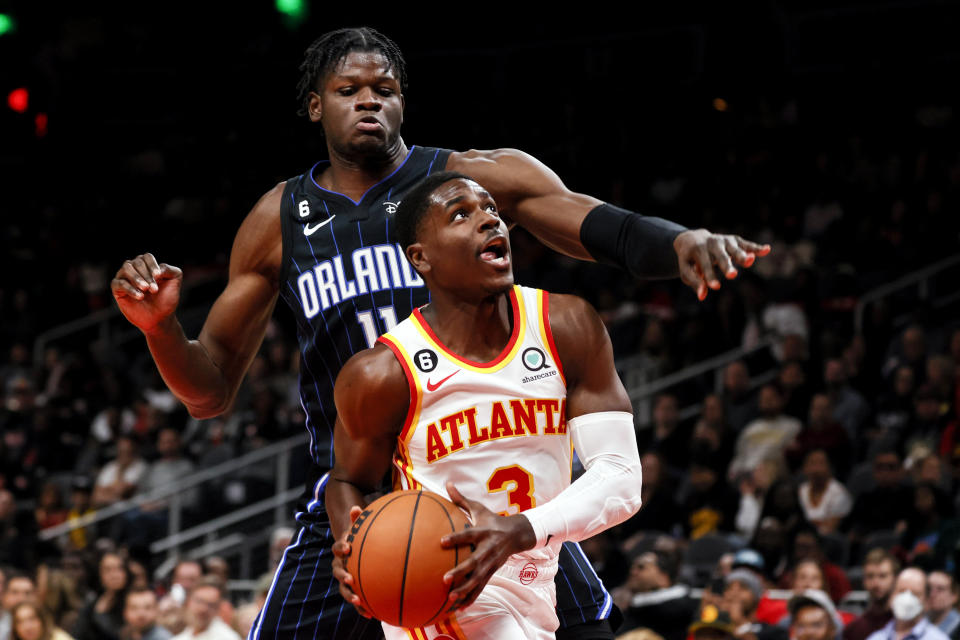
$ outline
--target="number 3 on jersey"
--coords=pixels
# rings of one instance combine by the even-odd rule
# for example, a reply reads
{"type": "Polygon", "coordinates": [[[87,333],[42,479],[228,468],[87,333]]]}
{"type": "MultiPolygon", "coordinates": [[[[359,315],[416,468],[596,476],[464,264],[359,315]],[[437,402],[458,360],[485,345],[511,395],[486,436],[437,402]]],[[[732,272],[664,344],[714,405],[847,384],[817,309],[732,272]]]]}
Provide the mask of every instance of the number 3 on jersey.
{"type": "MultiPolygon", "coordinates": [[[[372,310],[368,310],[357,313],[357,319],[361,325],[368,348],[372,348],[380,334],[375,321],[372,310]]],[[[391,331],[397,324],[396,312],[392,306],[385,306],[377,309],[379,315],[385,328],[385,332],[391,331]]]]}
{"type": "MultiPolygon", "coordinates": [[[[508,504],[518,509],[513,513],[519,513],[536,506],[536,501],[533,495],[534,489],[534,480],[532,474],[519,465],[497,468],[486,482],[489,493],[507,491],[508,504]]],[[[510,511],[501,511],[498,515],[507,516],[511,515],[510,511]]]]}

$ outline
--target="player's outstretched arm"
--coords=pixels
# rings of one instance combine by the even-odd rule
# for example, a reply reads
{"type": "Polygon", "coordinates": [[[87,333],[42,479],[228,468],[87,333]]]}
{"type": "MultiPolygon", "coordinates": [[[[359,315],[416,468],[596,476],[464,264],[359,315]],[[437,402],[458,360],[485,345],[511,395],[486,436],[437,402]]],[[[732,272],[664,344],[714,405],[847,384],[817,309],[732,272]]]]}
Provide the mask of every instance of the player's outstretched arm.
{"type": "Polygon", "coordinates": [[[230,406],[246,371],[261,343],[278,296],[282,246],[280,224],[280,201],[284,186],[280,184],[263,196],[241,225],[232,247],[228,284],[214,304],[197,339],[188,340],[175,315],[183,276],[179,268],[158,262],[151,253],[124,262],[112,282],[112,291],[119,308],[126,318],[143,332],[154,360],[167,386],[186,406],[192,416],[202,418],[216,416],[230,406]]]}
{"type": "Polygon", "coordinates": [[[637,277],[646,279],[680,277],[703,300],[709,289],[719,289],[721,285],[718,273],[729,279],[737,276],[737,267],[751,267],[757,257],[768,255],[771,247],[751,242],[734,235],[716,234],[704,229],[691,230],[662,218],[642,216],[608,204],[590,196],[570,191],[553,171],[528,154],[515,149],[500,149],[489,151],[470,151],[451,155],[446,167],[472,177],[490,191],[506,217],[525,228],[553,249],[575,258],[612,264],[625,269],[637,277]]]}
{"type": "Polygon", "coordinates": [[[389,349],[379,343],[373,348],[354,355],[344,366],[337,378],[334,392],[338,415],[334,432],[334,448],[335,462],[326,486],[324,498],[334,538],[332,567],[334,576],[340,583],[340,591],[345,600],[354,605],[363,616],[369,616],[352,590],[353,578],[345,569],[345,562],[352,550],[347,538],[351,526],[367,503],[366,496],[374,492],[389,471],[399,432],[402,428],[410,401],[409,388],[401,366],[389,349]]]}

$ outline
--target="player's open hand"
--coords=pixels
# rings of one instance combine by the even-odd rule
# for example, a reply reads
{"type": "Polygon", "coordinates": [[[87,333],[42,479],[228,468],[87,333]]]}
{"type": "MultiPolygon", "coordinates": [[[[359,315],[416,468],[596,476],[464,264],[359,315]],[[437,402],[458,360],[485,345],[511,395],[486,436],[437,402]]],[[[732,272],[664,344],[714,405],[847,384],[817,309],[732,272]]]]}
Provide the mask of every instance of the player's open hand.
{"type": "Polygon", "coordinates": [[[757,258],[768,255],[771,249],[769,245],[762,245],[748,241],[736,235],[716,234],[704,229],[682,231],[674,241],[674,248],[677,254],[681,279],[695,291],[699,300],[705,300],[709,289],[717,290],[722,286],[717,273],[721,273],[727,279],[734,279],[738,274],[737,266],[745,268],[752,266],[757,258]]]}
{"type": "Polygon", "coordinates": [[[451,611],[472,604],[493,575],[511,555],[532,548],[536,541],[534,531],[528,520],[521,515],[502,516],[492,512],[479,502],[465,498],[456,488],[451,481],[446,486],[450,498],[457,506],[468,511],[474,526],[462,531],[444,536],[440,541],[444,548],[471,545],[473,552],[466,560],[449,571],[443,579],[453,586],[449,598],[451,611]]]}
{"type": "Polygon", "coordinates": [[[172,317],[178,305],[183,275],[179,268],[163,263],[158,263],[152,254],[146,253],[124,262],[111,283],[112,293],[123,315],[134,325],[145,333],[150,333],[166,320],[172,317]]]}
{"type": "MultiPolygon", "coordinates": [[[[351,554],[351,544],[347,541],[351,531],[347,530],[332,546],[333,558],[331,562],[333,575],[340,583],[339,591],[344,600],[352,604],[363,617],[372,618],[371,614],[363,607],[361,598],[355,594],[352,588],[354,584],[354,578],[346,569],[346,558],[351,554]]],[[[351,523],[354,523],[363,511],[361,507],[355,505],[351,508],[350,515],[351,523]]]]}

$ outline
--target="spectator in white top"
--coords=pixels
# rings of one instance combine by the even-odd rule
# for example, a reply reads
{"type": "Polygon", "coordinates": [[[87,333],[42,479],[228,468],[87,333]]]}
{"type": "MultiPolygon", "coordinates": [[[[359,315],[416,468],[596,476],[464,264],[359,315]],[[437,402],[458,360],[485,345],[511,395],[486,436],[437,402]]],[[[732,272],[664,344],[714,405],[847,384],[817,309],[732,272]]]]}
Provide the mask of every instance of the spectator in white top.
{"type": "Polygon", "coordinates": [[[138,454],[137,442],[130,436],[120,435],[116,441],[117,452],[116,458],[105,465],[98,475],[95,484],[92,499],[95,507],[100,508],[130,497],[135,493],[148,468],[147,464],[138,454]]]}
{"type": "Polygon", "coordinates": [[[781,393],[775,385],[766,385],[761,389],[758,404],[761,416],[748,424],[738,438],[734,458],[731,463],[729,471],[730,478],[736,480],[742,474],[752,472],[762,461],[767,460],[783,463],[784,451],[800,431],[802,425],[798,419],[782,414],[783,402],[781,393]]]}
{"type": "Polygon", "coordinates": [[[833,477],[830,461],[825,451],[817,448],[806,455],[802,469],[805,480],[798,488],[798,499],[807,519],[814,524],[821,535],[835,532],[843,518],[852,511],[853,499],[848,490],[833,477]]]}
{"type": "Polygon", "coordinates": [[[220,609],[223,596],[219,582],[215,579],[203,578],[189,594],[186,605],[187,627],[184,631],[174,637],[173,640],[241,640],[240,636],[227,624],[220,619],[217,614],[220,609]]]}

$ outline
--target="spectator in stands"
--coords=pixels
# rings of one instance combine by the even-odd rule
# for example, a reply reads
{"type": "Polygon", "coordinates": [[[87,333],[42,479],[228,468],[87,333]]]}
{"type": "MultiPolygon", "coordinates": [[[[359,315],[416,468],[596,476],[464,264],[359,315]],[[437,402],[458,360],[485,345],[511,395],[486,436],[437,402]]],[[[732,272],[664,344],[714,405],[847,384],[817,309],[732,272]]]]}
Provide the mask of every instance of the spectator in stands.
{"type": "Polygon", "coordinates": [[[671,533],[680,520],[680,516],[674,496],[675,483],[663,466],[660,452],[649,451],[642,455],[641,460],[644,475],[641,493],[642,506],[639,512],[614,529],[623,540],[638,532],[655,531],[671,533]]]}
{"type": "Polygon", "coordinates": [[[709,449],[718,461],[718,466],[724,468],[728,467],[734,451],[735,437],[725,420],[723,403],[720,397],[714,394],[708,394],[704,399],[701,419],[695,423],[689,446],[690,450],[700,447],[709,449]]]}
{"type": "MultiPolygon", "coordinates": [[[[688,628],[689,635],[695,640],[732,640],[736,637],[734,634],[735,628],[731,621],[729,613],[711,604],[703,606],[698,617],[688,628]]],[[[618,640],[622,639],[618,635],[618,640]]]]}
{"type": "Polygon", "coordinates": [[[902,485],[903,471],[899,454],[893,449],[881,449],[874,454],[872,463],[874,487],[856,497],[852,511],[844,523],[853,540],[860,540],[868,533],[886,530],[904,531],[911,509],[912,493],[909,487],[902,485]]]}
{"type": "Polygon", "coordinates": [[[12,611],[18,605],[25,602],[35,602],[37,597],[35,581],[26,574],[8,571],[5,574],[5,587],[0,598],[0,640],[9,640],[12,627],[12,611]]]}
{"type": "Polygon", "coordinates": [[[686,486],[681,489],[680,510],[681,521],[686,535],[692,539],[720,531],[730,532],[734,531],[734,521],[739,501],[738,494],[728,486],[722,472],[716,465],[717,461],[706,451],[696,451],[692,454],[686,486]]]}
{"type": "Polygon", "coordinates": [[[792,621],[790,626],[791,636],[794,640],[838,640],[841,636],[843,625],[840,617],[833,603],[824,591],[816,589],[808,589],[794,595],[789,602],[788,607],[792,621]]]}
{"type": "MultiPolygon", "coordinates": [[[[808,590],[815,590],[824,591],[826,583],[824,575],[819,563],[811,558],[797,563],[793,572],[793,579],[790,588],[794,596],[799,595],[808,590]]],[[[777,625],[783,628],[790,628],[793,621],[793,615],[788,606],[786,614],[777,622],[777,625]]]]}
{"type": "MultiPolygon", "coordinates": [[[[156,447],[159,458],[150,465],[142,482],[141,490],[147,492],[170,485],[188,475],[194,471],[194,464],[182,456],[180,433],[172,427],[165,427],[160,429],[157,435],[156,447]]],[[[195,499],[192,492],[187,492],[184,502],[186,507],[192,506],[195,499]]],[[[154,505],[152,510],[165,508],[168,501],[161,501],[161,504],[154,505]]]]}
{"type": "Polygon", "coordinates": [[[18,511],[16,498],[13,493],[0,487],[0,565],[8,565],[24,570],[32,568],[33,560],[34,520],[31,514],[25,511],[18,511]]]}
{"type": "Polygon", "coordinates": [[[906,429],[901,435],[898,445],[904,456],[905,466],[910,467],[920,459],[938,450],[945,429],[947,425],[947,417],[941,411],[941,402],[932,386],[925,384],[918,389],[914,398],[914,411],[906,429]]]}
{"type": "Polygon", "coordinates": [[[41,487],[34,512],[37,530],[59,525],[67,520],[67,511],[63,505],[63,497],[59,485],[55,482],[47,481],[41,487]]]}
{"type": "Polygon", "coordinates": [[[198,561],[185,559],[178,562],[172,571],[168,597],[172,598],[178,606],[182,606],[186,603],[187,595],[200,581],[203,576],[203,567],[198,561]]]}
{"type": "Polygon", "coordinates": [[[729,613],[731,621],[735,628],[735,635],[742,639],[751,635],[758,640],[786,640],[787,635],[786,631],[769,624],[758,622],[756,618],[757,605],[760,601],[764,589],[762,584],[755,574],[745,569],[734,569],[726,578],[726,586],[724,591],[723,610],[729,613]]]}
{"type": "Polygon", "coordinates": [[[115,552],[105,552],[101,557],[98,564],[99,587],[96,598],[80,611],[73,633],[77,640],[119,640],[121,630],[124,624],[125,596],[130,584],[130,574],[124,557],[115,552]]]}
{"type": "Polygon", "coordinates": [[[92,500],[95,507],[101,508],[127,498],[134,494],[147,472],[148,467],[146,462],[138,456],[137,444],[133,437],[128,435],[119,435],[116,440],[116,458],[105,465],[98,475],[95,483],[92,500]]]}
{"type": "Polygon", "coordinates": [[[805,479],[798,488],[798,499],[806,517],[822,535],[835,532],[841,522],[851,511],[853,504],[852,497],[847,489],[833,477],[830,460],[823,449],[814,449],[806,455],[802,470],[805,479]]]}
{"type": "Polygon", "coordinates": [[[55,624],[64,629],[72,629],[75,625],[78,612],[93,594],[88,583],[88,566],[82,553],[71,549],[63,554],[58,567],[53,563],[39,565],[37,573],[38,591],[42,596],[42,605],[53,617],[55,624]]]}
{"type": "Polygon", "coordinates": [[[956,519],[948,496],[936,485],[929,483],[920,483],[912,489],[913,500],[911,510],[907,520],[908,524],[901,539],[901,546],[907,551],[907,560],[912,563],[928,566],[945,566],[947,559],[951,557],[960,535],[960,522],[956,519]]]}
{"type": "Polygon", "coordinates": [[[223,595],[219,582],[214,579],[202,578],[188,595],[186,607],[187,621],[187,628],[173,638],[176,640],[241,640],[239,635],[227,624],[221,620],[218,616],[223,595]]]}
{"type": "Polygon", "coordinates": [[[888,550],[877,548],[869,551],[866,555],[863,566],[863,585],[868,595],[868,604],[862,615],[846,625],[843,634],[844,640],[864,640],[872,633],[886,625],[891,620],[890,600],[893,590],[895,578],[899,569],[899,562],[888,550]]]}
{"type": "Polygon", "coordinates": [[[914,371],[910,366],[902,365],[895,370],[889,385],[890,390],[878,399],[875,420],[878,433],[870,439],[882,438],[887,441],[894,442],[898,441],[901,433],[905,430],[912,414],[913,408],[913,398],[916,388],[914,371]]]}
{"type": "Polygon", "coordinates": [[[958,598],[960,598],[960,590],[957,582],[953,575],[943,570],[934,570],[928,574],[929,599],[927,613],[927,619],[947,635],[951,636],[960,630],[960,614],[957,610],[958,598]]]}
{"type": "MultiPolygon", "coordinates": [[[[67,516],[67,521],[73,521],[94,513],[91,503],[91,481],[87,477],[78,475],[74,477],[71,483],[71,504],[67,516]]],[[[70,547],[74,550],[85,550],[93,541],[96,529],[92,526],[73,528],[69,534],[70,547]]]]}
{"type": "Polygon", "coordinates": [[[158,610],[158,602],[155,593],[147,588],[133,588],[127,592],[123,614],[125,623],[120,636],[121,640],[168,640],[173,636],[170,632],[157,624],[158,610]]]}
{"type": "Polygon", "coordinates": [[[863,426],[870,414],[870,408],[863,396],[849,385],[845,368],[842,360],[838,358],[832,358],[826,361],[824,371],[824,385],[833,407],[833,417],[845,430],[850,440],[855,440],[861,432],[863,426]]]}
{"type": "Polygon", "coordinates": [[[800,420],[806,419],[809,411],[811,394],[803,362],[796,360],[791,360],[784,363],[779,372],[777,381],[784,397],[784,413],[800,420]]]}
{"type": "Polygon", "coordinates": [[[690,429],[681,427],[679,423],[679,410],[676,396],[668,393],[662,393],[657,395],[654,401],[652,413],[652,427],[638,433],[638,447],[641,452],[654,451],[659,452],[663,460],[671,469],[682,470],[687,464],[689,457],[690,429]]]}
{"type": "Polygon", "coordinates": [[[890,600],[890,606],[894,617],[885,626],[869,635],[867,640],[893,640],[906,637],[912,640],[947,640],[947,636],[935,625],[929,622],[924,614],[928,601],[929,592],[926,574],[918,568],[909,567],[899,573],[894,584],[893,594],[890,600]]]}
{"type": "Polygon", "coordinates": [[[925,382],[926,368],[926,338],[924,328],[918,324],[912,324],[904,330],[897,344],[893,345],[893,354],[888,359],[883,368],[883,374],[888,377],[900,366],[908,366],[913,370],[915,382],[920,383],[925,382]]]}
{"type": "Polygon", "coordinates": [[[748,424],[740,434],[737,440],[734,457],[729,468],[729,477],[734,480],[743,474],[751,472],[763,459],[782,463],[785,450],[801,430],[801,421],[782,413],[783,404],[782,395],[775,385],[769,384],[761,388],[758,405],[761,416],[748,424]]]}
{"type": "Polygon", "coordinates": [[[15,606],[11,613],[12,623],[10,640],[74,640],[71,636],[54,624],[49,615],[44,609],[34,602],[26,601],[15,606]]]}
{"type": "Polygon", "coordinates": [[[808,453],[816,449],[820,449],[828,453],[833,468],[841,478],[845,478],[850,469],[853,456],[852,442],[844,429],[832,416],[832,402],[827,394],[818,393],[813,396],[810,403],[806,424],[787,448],[785,454],[790,467],[794,470],[799,469],[808,453]]]}
{"type": "Polygon", "coordinates": [[[735,433],[742,431],[748,423],[756,417],[758,412],[756,401],[749,389],[750,379],[747,367],[742,361],[734,361],[724,369],[723,378],[723,387],[724,411],[727,421],[735,433]]]}
{"type": "Polygon", "coordinates": [[[677,562],[674,555],[661,551],[648,551],[637,556],[632,563],[627,582],[619,592],[619,602],[624,614],[624,622],[619,631],[625,631],[642,626],[648,628],[661,635],[666,640],[684,640],[689,623],[696,612],[699,603],[689,595],[689,587],[674,584],[677,572],[677,562]]]}
{"type": "MultiPolygon", "coordinates": [[[[791,547],[793,568],[802,560],[812,560],[818,563],[822,570],[826,584],[825,589],[834,602],[839,602],[850,590],[850,583],[843,569],[829,560],[823,551],[821,539],[817,531],[813,526],[808,525],[801,528],[795,533],[791,547]]],[[[793,583],[794,577],[792,569],[783,574],[779,583],[781,587],[787,588],[793,583]]]]}
{"type": "Polygon", "coordinates": [[[233,618],[232,627],[242,638],[247,638],[250,630],[255,622],[261,607],[254,602],[247,602],[237,607],[233,618]]]}
{"type": "Polygon", "coordinates": [[[756,605],[756,610],[754,615],[755,621],[766,624],[773,624],[780,620],[786,613],[786,601],[769,597],[768,590],[771,583],[769,567],[764,558],[758,551],[750,548],[745,548],[737,551],[731,559],[731,571],[748,571],[759,581],[762,587],[762,592],[759,600],[756,605]]]}
{"type": "Polygon", "coordinates": [[[749,474],[744,474],[740,479],[738,486],[740,493],[740,501],[736,519],[736,530],[747,540],[752,539],[756,532],[769,491],[780,478],[781,468],[777,463],[768,460],[762,462],[749,474]]]}

